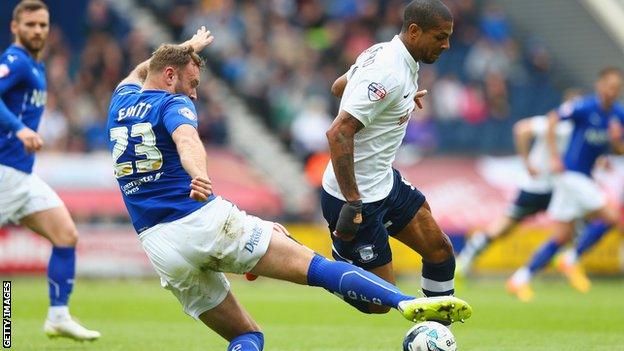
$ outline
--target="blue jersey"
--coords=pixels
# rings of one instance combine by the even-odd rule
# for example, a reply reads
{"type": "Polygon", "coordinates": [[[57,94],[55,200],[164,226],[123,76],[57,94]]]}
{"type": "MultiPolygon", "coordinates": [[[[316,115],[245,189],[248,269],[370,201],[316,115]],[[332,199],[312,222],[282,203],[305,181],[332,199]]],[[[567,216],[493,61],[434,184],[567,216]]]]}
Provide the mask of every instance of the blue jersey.
{"type": "Polygon", "coordinates": [[[27,153],[23,144],[14,133],[25,126],[35,131],[37,131],[46,102],[46,86],[45,67],[43,63],[35,61],[23,48],[12,44],[0,57],[0,164],[11,167],[26,173],[31,173],[34,162],[34,153],[27,153]]]}
{"type": "Polygon", "coordinates": [[[194,105],[188,97],[159,90],[141,90],[140,85],[126,84],[118,87],[113,93],[108,114],[109,146],[115,165],[115,173],[127,208],[136,231],[139,233],[159,223],[170,222],[188,215],[215,198],[212,194],[206,202],[198,202],[189,198],[191,177],[183,168],[174,142],[171,135],[179,125],[188,124],[197,128],[197,119],[194,105]]]}
{"type": "Polygon", "coordinates": [[[615,119],[624,123],[624,109],[621,104],[615,103],[610,110],[606,111],[601,107],[599,98],[595,95],[590,95],[562,104],[557,111],[561,119],[569,119],[574,123],[574,127],[570,141],[564,156],[565,169],[582,173],[591,176],[591,172],[598,157],[608,152],[610,148],[610,142],[608,132],[610,120],[615,119]]]}

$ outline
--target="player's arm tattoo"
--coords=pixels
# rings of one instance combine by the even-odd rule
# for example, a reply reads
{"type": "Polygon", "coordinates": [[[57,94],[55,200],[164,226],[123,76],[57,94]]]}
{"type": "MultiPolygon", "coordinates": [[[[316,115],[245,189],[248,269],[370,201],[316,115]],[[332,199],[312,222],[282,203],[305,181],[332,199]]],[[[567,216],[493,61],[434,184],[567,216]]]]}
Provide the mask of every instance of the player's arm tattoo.
{"type": "Polygon", "coordinates": [[[193,126],[186,124],[181,124],[172,134],[172,138],[175,144],[183,167],[192,178],[199,177],[207,177],[207,168],[206,153],[203,145],[196,130],[193,126]]]}
{"type": "Polygon", "coordinates": [[[332,163],[337,181],[344,197],[349,201],[355,201],[361,199],[355,177],[354,164],[354,137],[356,133],[364,127],[361,122],[342,109],[339,114],[326,134],[328,139],[332,163]]]}

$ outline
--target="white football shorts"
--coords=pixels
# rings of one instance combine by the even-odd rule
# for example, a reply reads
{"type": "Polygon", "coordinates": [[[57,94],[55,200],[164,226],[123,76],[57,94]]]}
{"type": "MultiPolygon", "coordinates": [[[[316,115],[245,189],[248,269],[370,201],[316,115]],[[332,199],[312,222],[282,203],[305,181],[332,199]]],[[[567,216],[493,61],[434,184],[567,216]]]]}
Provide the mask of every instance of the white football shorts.
{"type": "Polygon", "coordinates": [[[555,177],[553,196],[548,209],[548,213],[552,219],[565,222],[583,218],[589,213],[598,210],[606,205],[606,196],[596,182],[586,175],[579,172],[566,171],[555,177]]]}
{"type": "Polygon", "coordinates": [[[42,180],[36,174],[28,174],[5,165],[0,165],[0,226],[11,222],[18,225],[22,218],[36,212],[58,207],[63,206],[63,202],[55,192],[42,180]]]}
{"type": "Polygon", "coordinates": [[[274,223],[249,215],[221,197],[217,198],[194,212],[180,219],[171,222],[159,224],[144,231],[139,236],[143,247],[150,261],[161,279],[161,285],[175,295],[183,306],[185,312],[197,320],[202,313],[219,305],[227,295],[230,285],[223,272],[242,274],[251,270],[265,254],[273,231],[274,223]]]}

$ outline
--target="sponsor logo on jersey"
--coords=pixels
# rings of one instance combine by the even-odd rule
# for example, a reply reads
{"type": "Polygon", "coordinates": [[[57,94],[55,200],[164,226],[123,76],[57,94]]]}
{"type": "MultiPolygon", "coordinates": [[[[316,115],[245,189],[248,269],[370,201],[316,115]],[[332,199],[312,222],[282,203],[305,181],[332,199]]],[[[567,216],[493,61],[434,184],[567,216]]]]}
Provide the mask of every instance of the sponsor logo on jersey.
{"type": "Polygon", "coordinates": [[[378,254],[373,251],[374,245],[368,245],[358,248],[357,250],[360,256],[360,260],[362,263],[366,263],[371,261],[375,259],[378,255],[378,254]]]}
{"type": "Polygon", "coordinates": [[[190,120],[196,121],[197,120],[197,116],[195,114],[191,109],[187,107],[184,107],[180,109],[179,108],[178,113],[181,115],[189,119],[190,120]]]}
{"type": "Polygon", "coordinates": [[[602,129],[588,128],[584,133],[584,137],[588,144],[597,146],[606,145],[609,141],[609,137],[607,131],[602,129]]]}
{"type": "Polygon", "coordinates": [[[9,75],[10,71],[9,67],[5,64],[0,64],[0,78],[3,78],[9,75]]]}
{"type": "Polygon", "coordinates": [[[368,85],[368,94],[369,100],[373,102],[378,101],[384,99],[387,94],[387,93],[384,86],[383,85],[379,83],[374,82],[368,85]]]}

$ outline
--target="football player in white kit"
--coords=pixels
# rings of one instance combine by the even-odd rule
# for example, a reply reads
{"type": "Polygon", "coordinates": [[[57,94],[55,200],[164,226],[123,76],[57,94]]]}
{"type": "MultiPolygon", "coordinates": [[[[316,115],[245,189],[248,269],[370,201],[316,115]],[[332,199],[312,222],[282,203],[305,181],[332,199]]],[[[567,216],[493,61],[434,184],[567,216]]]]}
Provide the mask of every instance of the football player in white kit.
{"type": "MultiPolygon", "coordinates": [[[[332,93],[341,98],[340,110],[327,134],[332,159],[324,173],[321,201],[323,214],[327,221],[333,243],[332,254],[335,259],[352,263],[374,273],[389,282],[395,282],[388,236],[392,236],[423,256],[421,287],[426,296],[445,296],[454,294],[454,277],[455,261],[451,242],[438,226],[422,193],[401,176],[392,166],[397,150],[402,142],[410,115],[426,91],[419,91],[417,82],[419,62],[432,63],[450,46],[449,39],[453,29],[453,18],[447,7],[439,0],[415,0],[406,5],[401,32],[390,41],[377,44],[364,51],[348,71],[333,84],[332,93]]],[[[368,313],[386,313],[388,308],[359,301],[347,301],[359,310],[368,313]]]]}

